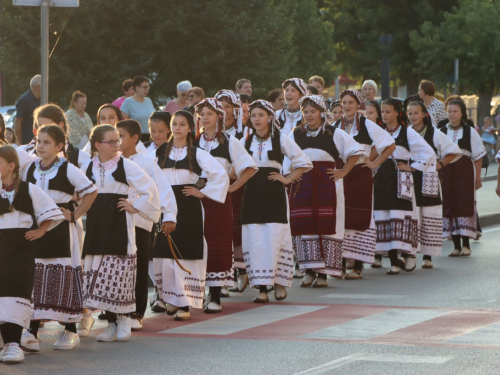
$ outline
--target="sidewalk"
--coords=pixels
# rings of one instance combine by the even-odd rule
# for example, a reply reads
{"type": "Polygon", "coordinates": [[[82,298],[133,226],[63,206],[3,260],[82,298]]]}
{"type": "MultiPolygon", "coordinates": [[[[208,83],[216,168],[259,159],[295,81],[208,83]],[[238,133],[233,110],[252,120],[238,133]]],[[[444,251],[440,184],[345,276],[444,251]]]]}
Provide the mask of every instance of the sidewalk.
{"type": "Polygon", "coordinates": [[[485,169],[482,169],[482,178],[483,184],[482,188],[477,191],[476,199],[477,201],[477,210],[479,215],[481,227],[484,227],[496,225],[500,224],[500,198],[495,192],[497,184],[498,164],[496,163],[491,163],[488,168],[486,177],[484,177],[485,169]]]}

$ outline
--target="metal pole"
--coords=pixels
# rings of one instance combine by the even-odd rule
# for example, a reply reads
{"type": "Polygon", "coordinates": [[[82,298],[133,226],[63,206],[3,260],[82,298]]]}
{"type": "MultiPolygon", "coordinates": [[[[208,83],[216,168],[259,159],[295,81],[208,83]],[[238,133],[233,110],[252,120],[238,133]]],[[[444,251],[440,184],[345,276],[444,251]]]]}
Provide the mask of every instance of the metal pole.
{"type": "Polygon", "coordinates": [[[48,103],[49,67],[49,8],[50,4],[48,0],[42,0],[41,5],[41,90],[42,88],[40,104],[43,105],[48,103]]]}
{"type": "Polygon", "coordinates": [[[340,90],[339,85],[339,77],[337,76],[335,80],[335,100],[340,100],[339,97],[340,90]]]}
{"type": "Polygon", "coordinates": [[[455,71],[455,94],[458,94],[458,90],[459,72],[459,59],[455,59],[454,69],[455,71]]]}

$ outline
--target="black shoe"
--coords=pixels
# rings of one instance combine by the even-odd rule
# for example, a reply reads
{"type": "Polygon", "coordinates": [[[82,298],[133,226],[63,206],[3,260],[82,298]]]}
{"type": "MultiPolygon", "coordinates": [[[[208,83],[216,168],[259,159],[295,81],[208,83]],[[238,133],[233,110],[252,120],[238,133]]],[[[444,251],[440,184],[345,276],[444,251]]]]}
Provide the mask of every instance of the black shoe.
{"type": "Polygon", "coordinates": [[[159,300],[155,300],[151,308],[152,311],[156,313],[164,313],[166,312],[166,308],[162,307],[159,303],[159,300]]]}
{"type": "Polygon", "coordinates": [[[98,315],[98,319],[101,320],[107,320],[106,312],[104,311],[100,311],[102,312],[98,315]]]}

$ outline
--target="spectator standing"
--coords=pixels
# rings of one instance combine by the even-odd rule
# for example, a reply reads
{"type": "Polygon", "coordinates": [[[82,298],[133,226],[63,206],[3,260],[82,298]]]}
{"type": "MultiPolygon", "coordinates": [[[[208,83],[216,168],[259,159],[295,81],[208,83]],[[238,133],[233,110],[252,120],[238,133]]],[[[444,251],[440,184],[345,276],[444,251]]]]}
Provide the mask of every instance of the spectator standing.
{"type": "Polygon", "coordinates": [[[495,148],[497,141],[496,136],[496,132],[500,129],[493,127],[493,121],[491,117],[485,117],[483,121],[483,133],[481,137],[484,145],[487,151],[488,159],[490,163],[495,161],[495,148]]]}
{"type": "MultiPolygon", "coordinates": [[[[372,100],[376,100],[375,98],[377,94],[378,90],[378,87],[376,83],[372,80],[365,80],[362,85],[361,90],[362,93],[365,100],[365,103],[372,100]]],[[[381,101],[376,102],[380,105],[381,101]]]]}
{"type": "Polygon", "coordinates": [[[163,111],[168,112],[172,115],[177,111],[182,109],[190,105],[190,103],[188,100],[188,92],[192,89],[192,85],[188,80],[177,83],[177,98],[168,102],[163,111]]]}
{"type": "Polygon", "coordinates": [[[192,87],[192,88],[188,90],[188,100],[190,105],[186,108],[185,109],[194,115],[195,113],[195,105],[202,101],[204,98],[204,92],[202,88],[198,87],[192,87]]]}
{"type": "Polygon", "coordinates": [[[144,142],[149,140],[149,128],[148,123],[150,115],[156,110],[150,98],[147,97],[150,87],[150,81],[147,77],[141,76],[136,76],[133,80],[133,86],[135,91],[134,95],[125,99],[122,105],[121,110],[124,119],[133,119],[139,122],[142,130],[141,141],[144,142]]]}
{"type": "Polygon", "coordinates": [[[121,109],[121,107],[125,99],[134,95],[136,93],[135,92],[132,79],[127,79],[123,82],[122,87],[122,89],[124,96],[120,97],[111,103],[121,109]]]}
{"type": "Polygon", "coordinates": [[[251,97],[252,93],[252,85],[250,80],[246,79],[239,79],[236,84],[236,90],[238,94],[245,94],[251,97]]]}
{"type": "Polygon", "coordinates": [[[27,144],[33,139],[33,112],[40,105],[41,89],[41,75],[35,75],[30,82],[30,88],[26,93],[22,94],[16,103],[16,119],[14,127],[17,139],[19,140],[21,144],[27,144]]]}
{"type": "Polygon", "coordinates": [[[447,114],[444,109],[444,104],[440,101],[434,97],[436,90],[435,85],[430,81],[426,80],[422,80],[419,85],[418,94],[423,101],[430,115],[434,121],[434,124],[439,124],[439,122],[447,118],[447,114]]]}
{"type": "Polygon", "coordinates": [[[72,145],[81,149],[86,145],[90,138],[89,139],[93,126],[92,120],[85,110],[87,103],[87,98],[85,94],[80,91],[75,91],[72,95],[72,97],[69,109],[66,113],[69,127],[68,134],[68,140],[72,145]]]}
{"type": "Polygon", "coordinates": [[[284,108],[284,104],[285,102],[283,90],[278,88],[271,91],[268,95],[268,102],[270,102],[275,110],[276,111],[280,110],[284,108]]]}

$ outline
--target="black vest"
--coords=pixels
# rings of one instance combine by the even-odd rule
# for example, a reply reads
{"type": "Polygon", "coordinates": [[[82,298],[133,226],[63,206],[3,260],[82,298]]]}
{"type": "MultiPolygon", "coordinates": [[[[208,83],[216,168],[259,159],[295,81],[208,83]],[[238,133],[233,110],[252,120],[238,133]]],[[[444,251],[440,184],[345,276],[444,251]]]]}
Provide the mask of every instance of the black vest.
{"type": "Polygon", "coordinates": [[[437,149],[434,144],[433,139],[434,133],[435,131],[434,126],[430,125],[431,126],[427,126],[427,129],[425,134],[423,138],[432,148],[437,155],[437,149]]]}
{"type": "Polygon", "coordinates": [[[303,132],[301,127],[296,127],[293,131],[294,138],[299,147],[303,150],[311,148],[323,150],[332,156],[335,160],[339,160],[339,153],[335,145],[333,138],[336,129],[328,124],[325,128],[325,131],[321,131],[317,136],[313,137],[309,137],[306,132],[303,132]],[[331,135],[329,131],[328,133],[327,130],[331,130],[331,135]]]}
{"type": "MultiPolygon", "coordinates": [[[[229,151],[229,144],[230,136],[223,134],[223,137],[225,137],[225,142],[221,144],[219,141],[219,145],[214,149],[210,149],[210,154],[214,157],[224,158],[225,159],[229,161],[229,163],[233,163],[232,162],[229,151]]],[[[200,142],[199,138],[192,143],[197,147],[199,147],[200,142]]]]}
{"type": "Polygon", "coordinates": [[[78,163],[80,150],[69,142],[68,147],[66,152],[68,161],[72,164],[78,167],[78,163]]]}
{"type": "MultiPolygon", "coordinates": [[[[395,140],[395,144],[396,146],[400,146],[406,148],[409,152],[410,150],[410,149],[407,136],[407,130],[408,130],[406,125],[401,125],[401,129],[398,136],[395,140]]],[[[386,125],[384,123],[383,129],[386,129],[386,125]]]]}
{"type": "Polygon", "coordinates": [[[151,145],[152,141],[146,141],[148,142],[144,142],[143,144],[145,148],[147,148],[151,145]]]}
{"type": "MultiPolygon", "coordinates": [[[[183,160],[175,161],[169,158],[166,158],[165,154],[169,143],[165,143],[156,150],[156,155],[158,159],[157,163],[161,169],[168,169],[172,168],[189,170],[189,161],[187,155],[183,160]]],[[[191,148],[191,161],[193,172],[199,176],[202,174],[202,170],[196,158],[198,146],[197,148],[194,144],[191,148]]]]}
{"type": "MultiPolygon", "coordinates": [[[[359,143],[360,144],[372,145],[373,141],[370,137],[366,126],[366,119],[364,116],[360,116],[359,130],[357,135],[353,137],[355,141],[359,143]]],[[[334,127],[339,128],[340,128],[341,120],[338,120],[334,125],[334,127]]]]}
{"type": "MultiPolygon", "coordinates": [[[[458,140],[458,145],[460,149],[464,149],[470,152],[472,152],[471,143],[470,138],[471,140],[471,127],[467,126],[463,126],[463,134],[462,138],[458,140]]],[[[448,130],[447,126],[440,128],[440,130],[445,134],[447,134],[448,130]]]]}
{"type": "MultiPolygon", "coordinates": [[[[17,194],[14,199],[13,204],[14,209],[29,215],[34,215],[34,211],[33,204],[32,200],[29,194],[29,183],[25,181],[20,181],[17,194]]],[[[9,213],[10,203],[8,199],[0,197],[0,215],[5,215],[3,214],[9,213]]]]}
{"type": "MultiPolygon", "coordinates": [[[[123,157],[122,158],[121,156],[116,169],[112,174],[113,178],[118,182],[125,184],[129,187],[129,185],[126,179],[126,173],[125,173],[123,157]]],[[[90,180],[95,184],[96,182],[94,178],[93,177],[93,163],[91,160],[87,169],[86,174],[87,178],[90,180]]]]}
{"type": "MultiPolygon", "coordinates": [[[[283,155],[281,149],[280,132],[275,129],[273,138],[271,137],[272,146],[272,150],[268,150],[268,159],[273,160],[281,164],[283,163],[283,155]]],[[[255,133],[251,133],[248,137],[245,143],[245,147],[248,153],[251,155],[254,153],[250,149],[255,133]]]]}
{"type": "MultiPolygon", "coordinates": [[[[48,186],[49,190],[59,191],[70,195],[74,195],[75,188],[70,182],[67,176],[68,165],[68,161],[64,161],[58,169],[56,176],[50,180],[48,186]]],[[[36,166],[34,161],[30,166],[27,173],[26,181],[36,185],[37,180],[34,176],[34,173],[36,166]]]]}

